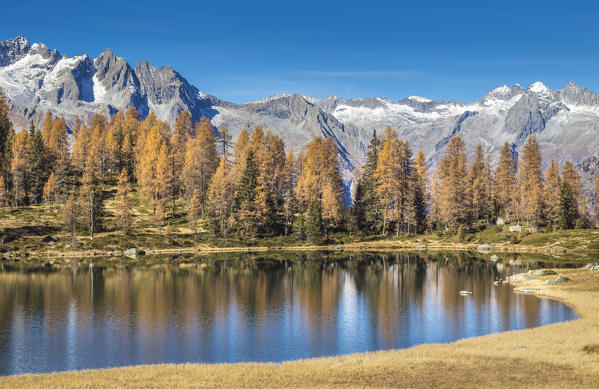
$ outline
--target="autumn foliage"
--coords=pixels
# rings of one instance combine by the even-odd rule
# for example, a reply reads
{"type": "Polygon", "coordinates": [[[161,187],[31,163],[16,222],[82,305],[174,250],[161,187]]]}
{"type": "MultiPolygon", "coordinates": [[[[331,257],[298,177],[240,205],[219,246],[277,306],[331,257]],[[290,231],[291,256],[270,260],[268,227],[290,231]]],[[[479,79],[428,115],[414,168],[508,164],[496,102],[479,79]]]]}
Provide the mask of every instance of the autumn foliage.
{"type": "Polygon", "coordinates": [[[181,112],[172,128],[153,113],[143,118],[132,108],[108,118],[97,114],[87,122],[79,121],[69,130],[64,119],[47,114],[40,129],[33,128],[15,133],[6,117],[8,111],[0,97],[0,186],[0,206],[18,206],[45,203],[62,209],[65,228],[76,242],[75,231],[87,232],[92,239],[97,232],[113,229],[126,234],[136,234],[138,214],[146,212],[158,230],[165,226],[169,240],[175,227],[184,223],[195,234],[206,232],[215,236],[244,238],[291,235],[317,243],[326,241],[336,232],[365,235],[411,235],[433,230],[460,231],[483,228],[501,218],[506,222],[525,223],[533,227],[571,228],[591,224],[587,203],[576,168],[569,160],[560,167],[554,158],[543,173],[541,151],[534,135],[530,135],[519,156],[508,142],[502,148],[495,163],[481,144],[476,147],[473,160],[469,161],[465,142],[459,136],[450,139],[435,170],[429,171],[429,162],[422,151],[414,152],[410,143],[399,138],[397,132],[389,127],[379,136],[374,132],[366,153],[365,164],[356,168],[351,191],[344,186],[337,146],[332,138],[316,137],[300,152],[289,150],[280,137],[260,127],[242,130],[233,141],[232,133],[224,127],[216,129],[207,117],[195,123],[188,112],[181,112]]]}

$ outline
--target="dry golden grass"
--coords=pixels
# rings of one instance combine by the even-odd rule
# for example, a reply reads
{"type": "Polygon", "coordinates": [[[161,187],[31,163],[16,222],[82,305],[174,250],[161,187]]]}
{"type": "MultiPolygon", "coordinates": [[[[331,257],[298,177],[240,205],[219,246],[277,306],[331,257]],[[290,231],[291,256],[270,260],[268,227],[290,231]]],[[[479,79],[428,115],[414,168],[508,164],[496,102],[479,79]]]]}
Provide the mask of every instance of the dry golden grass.
{"type": "MultiPolygon", "coordinates": [[[[0,378],[0,387],[5,388],[189,388],[212,387],[449,387],[531,387],[536,388],[561,387],[579,387],[590,388],[599,386],[599,354],[593,351],[599,342],[599,274],[576,268],[576,270],[558,270],[573,281],[555,286],[546,285],[540,281],[529,281],[519,286],[540,288],[539,294],[564,301],[575,309],[581,319],[527,330],[507,332],[483,337],[468,339],[445,345],[423,345],[408,349],[272,364],[258,364],[206,365],[202,364],[156,365],[38,375],[26,375],[0,378]]],[[[538,278],[544,280],[552,276],[538,278]]]]}

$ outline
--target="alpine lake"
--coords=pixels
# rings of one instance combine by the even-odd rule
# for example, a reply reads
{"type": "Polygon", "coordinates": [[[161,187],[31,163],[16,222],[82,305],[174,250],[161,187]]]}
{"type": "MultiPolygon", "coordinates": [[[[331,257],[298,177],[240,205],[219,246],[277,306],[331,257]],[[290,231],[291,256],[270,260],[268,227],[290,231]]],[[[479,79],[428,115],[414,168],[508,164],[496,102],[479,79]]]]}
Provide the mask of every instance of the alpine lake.
{"type": "Polygon", "coordinates": [[[577,318],[572,310],[561,302],[518,293],[499,281],[510,275],[544,267],[576,267],[584,265],[582,261],[522,254],[497,254],[493,256],[470,252],[315,252],[237,253],[146,258],[142,261],[71,261],[61,266],[0,265],[0,375],[50,372],[162,363],[228,363],[254,361],[282,361],[410,347],[425,343],[445,343],[464,338],[540,326],[577,318]],[[461,296],[460,291],[472,292],[461,296]]]}

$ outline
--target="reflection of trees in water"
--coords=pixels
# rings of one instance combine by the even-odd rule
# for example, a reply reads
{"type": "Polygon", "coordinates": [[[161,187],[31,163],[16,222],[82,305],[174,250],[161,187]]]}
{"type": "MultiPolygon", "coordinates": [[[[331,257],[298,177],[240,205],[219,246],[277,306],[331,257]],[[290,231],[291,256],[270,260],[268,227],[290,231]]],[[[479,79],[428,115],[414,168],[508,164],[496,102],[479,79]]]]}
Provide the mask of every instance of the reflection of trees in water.
{"type": "MultiPolygon", "coordinates": [[[[168,335],[185,339],[183,353],[198,350],[207,360],[222,347],[217,338],[236,327],[235,342],[266,342],[271,335],[267,324],[279,317],[289,316],[293,322],[306,328],[306,343],[324,342],[317,335],[319,326],[334,329],[343,327],[348,315],[363,315],[368,330],[359,332],[375,348],[394,344],[399,335],[411,334],[426,320],[444,320],[439,330],[460,335],[464,328],[459,323],[467,314],[475,329],[488,327],[489,313],[497,305],[501,329],[510,328],[510,320],[519,317],[529,325],[537,321],[543,301],[516,295],[508,288],[494,288],[491,283],[498,277],[505,277],[510,268],[517,272],[535,267],[535,263],[514,255],[503,255],[500,263],[493,263],[478,255],[466,252],[450,253],[343,253],[311,252],[289,254],[229,256],[225,258],[187,258],[183,261],[148,267],[77,267],[51,272],[0,272],[0,333],[7,334],[25,316],[32,317],[47,333],[62,332],[72,319],[76,321],[77,331],[85,337],[102,339],[111,337],[110,331],[121,331],[124,338],[134,342],[152,339],[148,352],[158,354],[169,344],[168,335]],[[456,292],[463,289],[474,291],[472,297],[464,298],[456,292]],[[347,310],[348,305],[360,304],[361,310],[347,310]],[[118,326],[103,330],[102,326],[118,326]]],[[[0,337],[0,363],[10,347],[11,338],[0,337]]],[[[66,344],[51,345],[59,352],[68,349],[66,344]]],[[[38,342],[43,340],[44,332],[40,332],[38,342]]]]}

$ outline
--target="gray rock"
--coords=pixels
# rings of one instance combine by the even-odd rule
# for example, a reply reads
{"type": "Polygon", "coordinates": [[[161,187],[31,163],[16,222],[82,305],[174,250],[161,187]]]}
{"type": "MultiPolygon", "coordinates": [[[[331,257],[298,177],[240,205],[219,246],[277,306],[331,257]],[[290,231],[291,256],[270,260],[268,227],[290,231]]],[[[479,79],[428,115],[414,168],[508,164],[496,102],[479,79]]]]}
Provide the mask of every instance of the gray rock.
{"type": "Polygon", "coordinates": [[[135,259],[139,256],[141,256],[145,255],[145,251],[134,248],[131,248],[126,250],[123,253],[125,256],[130,258],[135,259]]]}
{"type": "Polygon", "coordinates": [[[585,269],[591,271],[599,271],[599,263],[595,262],[591,263],[589,263],[585,265],[585,269]]]}
{"type": "Polygon", "coordinates": [[[492,252],[493,248],[490,244],[482,244],[477,247],[477,251],[481,252],[486,253],[492,252]]]}
{"type": "Polygon", "coordinates": [[[551,285],[555,285],[570,281],[570,279],[559,274],[555,280],[548,280],[544,283],[551,285]]]}
{"type": "Polygon", "coordinates": [[[518,274],[511,276],[507,277],[506,281],[507,280],[509,282],[517,282],[533,280],[534,278],[528,274],[522,273],[523,274],[518,274]]]}
{"type": "Polygon", "coordinates": [[[509,231],[512,232],[522,232],[522,226],[520,225],[516,225],[514,226],[509,226],[509,231]]]}

